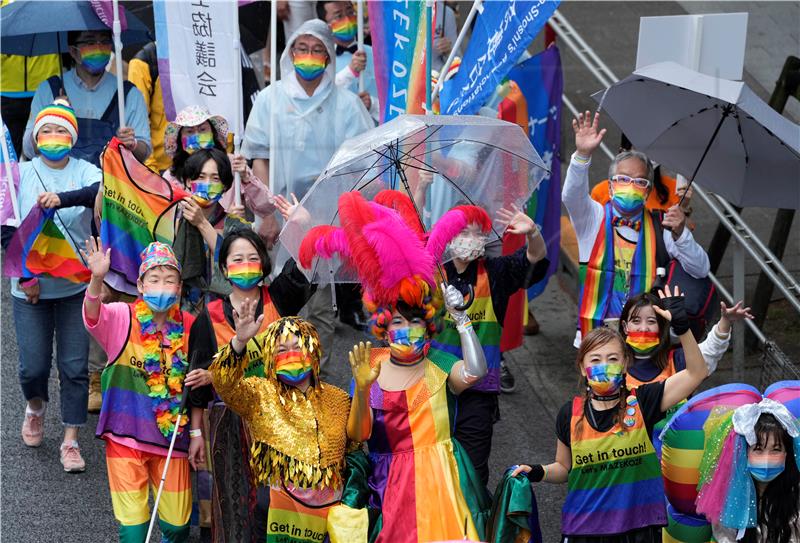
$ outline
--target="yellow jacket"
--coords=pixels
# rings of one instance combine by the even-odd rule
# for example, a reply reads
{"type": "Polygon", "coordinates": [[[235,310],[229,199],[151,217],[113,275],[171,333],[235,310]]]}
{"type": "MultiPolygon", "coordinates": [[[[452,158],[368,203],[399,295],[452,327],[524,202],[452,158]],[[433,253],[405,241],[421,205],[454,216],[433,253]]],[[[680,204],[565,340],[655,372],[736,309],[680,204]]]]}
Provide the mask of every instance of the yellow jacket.
{"type": "Polygon", "coordinates": [[[148,109],[153,152],[144,163],[153,170],[159,172],[171,167],[171,159],[164,153],[164,133],[167,125],[167,121],[165,116],[160,78],[156,78],[155,82],[152,81],[149,66],[146,61],[134,57],[129,63],[128,70],[128,80],[136,86],[143,95],[148,109]]]}

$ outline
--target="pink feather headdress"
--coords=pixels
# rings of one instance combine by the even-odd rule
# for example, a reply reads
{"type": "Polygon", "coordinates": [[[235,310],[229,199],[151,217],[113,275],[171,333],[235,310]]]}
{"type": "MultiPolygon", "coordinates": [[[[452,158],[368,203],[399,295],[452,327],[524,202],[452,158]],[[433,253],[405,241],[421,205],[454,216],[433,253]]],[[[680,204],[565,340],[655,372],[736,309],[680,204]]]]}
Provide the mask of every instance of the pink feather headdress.
{"type": "Polygon", "coordinates": [[[426,249],[421,237],[404,219],[399,212],[379,204],[366,201],[358,191],[341,194],[338,205],[341,227],[319,226],[312,229],[302,241],[299,253],[300,266],[310,270],[314,257],[330,258],[336,253],[348,264],[355,269],[367,295],[379,306],[394,305],[399,299],[412,298],[411,303],[420,297],[411,293],[419,288],[408,288],[422,280],[435,290],[435,259],[426,249]]]}

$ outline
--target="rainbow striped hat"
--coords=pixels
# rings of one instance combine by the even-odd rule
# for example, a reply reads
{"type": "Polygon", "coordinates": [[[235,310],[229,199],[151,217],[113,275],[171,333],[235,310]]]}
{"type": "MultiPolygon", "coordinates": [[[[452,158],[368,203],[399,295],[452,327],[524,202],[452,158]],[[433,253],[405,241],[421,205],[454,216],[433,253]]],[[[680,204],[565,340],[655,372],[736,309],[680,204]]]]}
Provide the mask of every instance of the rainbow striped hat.
{"type": "Polygon", "coordinates": [[[57,99],[52,104],[45,107],[40,111],[36,117],[33,132],[33,137],[35,139],[41,127],[47,124],[55,124],[68,130],[72,138],[73,146],[76,142],[78,137],[78,125],[76,116],[74,110],[66,100],[62,99],[57,99]]]}
{"type": "Polygon", "coordinates": [[[172,267],[180,273],[181,267],[170,245],[155,241],[150,243],[140,254],[142,261],[139,268],[139,278],[141,279],[147,271],[155,267],[162,266],[172,267]]]}

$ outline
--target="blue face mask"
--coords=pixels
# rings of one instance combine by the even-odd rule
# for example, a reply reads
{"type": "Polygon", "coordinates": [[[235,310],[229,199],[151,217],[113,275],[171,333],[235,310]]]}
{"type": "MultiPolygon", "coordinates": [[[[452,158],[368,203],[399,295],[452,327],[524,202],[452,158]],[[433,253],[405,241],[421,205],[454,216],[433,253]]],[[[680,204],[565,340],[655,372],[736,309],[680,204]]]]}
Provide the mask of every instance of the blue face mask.
{"type": "Polygon", "coordinates": [[[165,312],[174,305],[178,300],[178,294],[174,292],[154,291],[156,292],[147,292],[143,294],[143,300],[151,310],[155,313],[165,312]]]}
{"type": "Polygon", "coordinates": [[[767,457],[753,461],[748,459],[748,469],[752,477],[757,481],[767,483],[778,477],[785,470],[785,462],[780,462],[776,459],[767,457]]]}

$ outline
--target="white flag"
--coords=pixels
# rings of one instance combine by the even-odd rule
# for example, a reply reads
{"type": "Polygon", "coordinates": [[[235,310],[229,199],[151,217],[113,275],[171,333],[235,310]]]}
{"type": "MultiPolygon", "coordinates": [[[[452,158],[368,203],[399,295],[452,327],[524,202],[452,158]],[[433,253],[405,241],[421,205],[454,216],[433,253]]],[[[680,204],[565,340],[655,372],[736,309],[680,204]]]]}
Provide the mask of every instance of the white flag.
{"type": "Polygon", "coordinates": [[[241,64],[238,23],[238,2],[234,0],[154,0],[153,5],[155,20],[159,75],[161,82],[165,114],[168,120],[173,120],[178,112],[189,105],[205,105],[212,114],[223,116],[228,122],[231,131],[241,138],[243,131],[242,112],[241,64]]]}

